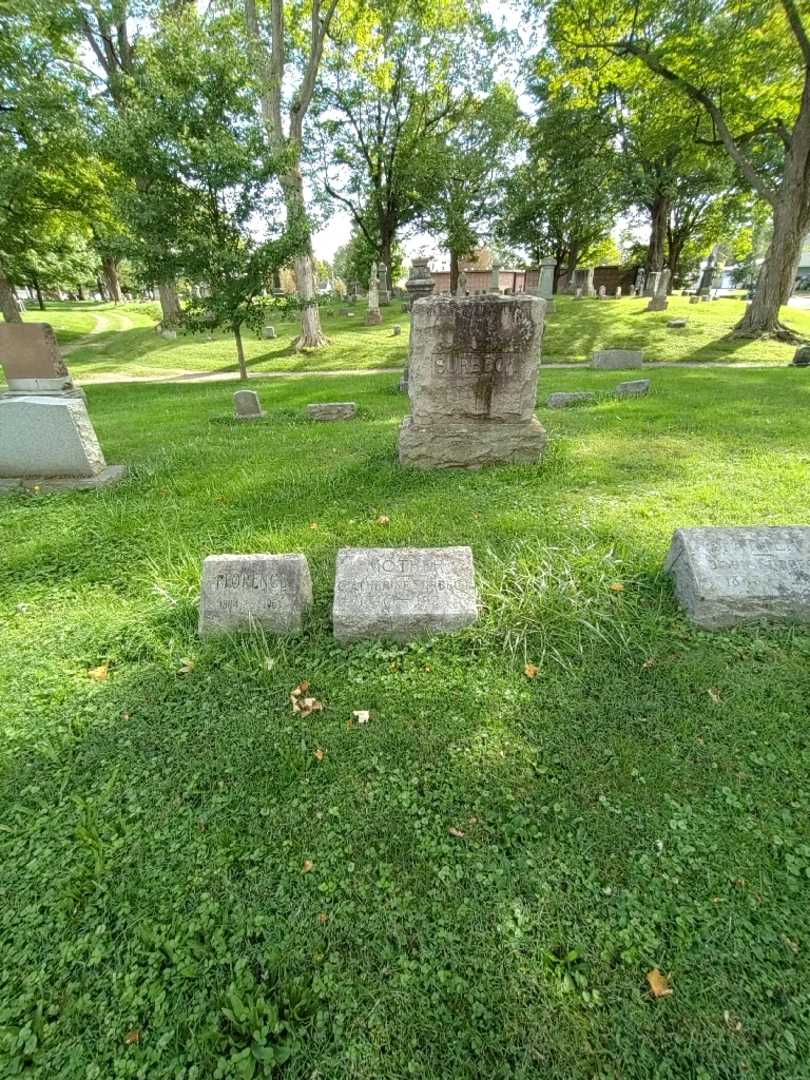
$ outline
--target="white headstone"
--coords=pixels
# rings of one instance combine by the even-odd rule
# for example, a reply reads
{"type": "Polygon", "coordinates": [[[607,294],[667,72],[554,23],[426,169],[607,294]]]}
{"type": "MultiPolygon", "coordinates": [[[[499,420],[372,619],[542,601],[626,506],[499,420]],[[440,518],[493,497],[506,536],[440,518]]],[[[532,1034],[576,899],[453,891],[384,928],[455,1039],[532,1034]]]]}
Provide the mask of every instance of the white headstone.
{"type": "Polygon", "coordinates": [[[306,615],[312,604],[312,586],[307,560],[303,554],[274,555],[270,554],[236,555],[226,554],[209,556],[203,562],[199,624],[199,635],[204,636],[219,632],[246,630],[255,625],[270,633],[287,634],[300,632],[306,615]]]}

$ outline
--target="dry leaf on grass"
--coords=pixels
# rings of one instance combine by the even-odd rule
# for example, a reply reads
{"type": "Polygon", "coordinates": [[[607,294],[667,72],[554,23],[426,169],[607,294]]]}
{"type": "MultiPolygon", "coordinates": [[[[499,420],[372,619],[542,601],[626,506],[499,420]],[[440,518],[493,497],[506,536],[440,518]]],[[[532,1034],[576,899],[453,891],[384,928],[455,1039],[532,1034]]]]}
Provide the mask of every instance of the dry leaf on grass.
{"type": "Polygon", "coordinates": [[[319,711],[323,709],[322,703],[313,697],[304,696],[309,688],[309,681],[303,681],[291,691],[290,696],[293,711],[303,716],[307,716],[315,711],[319,711]]]}
{"type": "Polygon", "coordinates": [[[318,762],[322,762],[325,756],[325,751],[321,748],[316,748],[313,752],[314,756],[318,762]]]}
{"type": "Polygon", "coordinates": [[[140,1043],[140,1030],[134,1029],[125,1034],[124,1041],[125,1045],[132,1045],[140,1043]]]}
{"type": "Polygon", "coordinates": [[[624,591],[624,585],[619,582],[615,582],[610,585],[610,590],[617,593],[624,591]]]}
{"type": "Polygon", "coordinates": [[[448,833],[452,836],[458,838],[463,838],[465,834],[464,835],[464,831],[455,827],[448,827],[448,833]]]}
{"type": "Polygon", "coordinates": [[[642,669],[646,670],[652,668],[656,663],[656,658],[651,657],[643,662],[642,669]]]}
{"type": "Polygon", "coordinates": [[[328,913],[322,912],[319,916],[319,922],[323,925],[327,923],[329,918],[328,913]]]}
{"type": "Polygon", "coordinates": [[[647,974],[646,979],[655,998],[659,998],[671,996],[673,991],[668,978],[657,967],[647,974]]]}
{"type": "Polygon", "coordinates": [[[317,522],[311,522],[309,526],[310,529],[313,530],[320,528],[317,522]]]}
{"type": "Polygon", "coordinates": [[[722,700],[721,695],[719,690],[715,688],[709,688],[707,692],[711,699],[715,704],[721,704],[722,700]]]}
{"type": "Polygon", "coordinates": [[[177,671],[178,674],[190,674],[195,668],[196,664],[193,658],[186,657],[181,659],[180,666],[177,671]]]}
{"type": "Polygon", "coordinates": [[[311,859],[306,859],[303,864],[302,871],[304,874],[311,872],[314,868],[314,863],[311,859]]]}
{"type": "Polygon", "coordinates": [[[390,522],[390,518],[385,515],[380,515],[376,520],[376,524],[381,525],[388,525],[390,522]]]}
{"type": "Polygon", "coordinates": [[[369,723],[370,713],[368,710],[356,710],[352,712],[352,716],[355,722],[359,725],[365,725],[369,723]]]}
{"type": "Polygon", "coordinates": [[[538,666],[532,663],[527,663],[524,668],[524,673],[527,678],[533,679],[538,675],[540,670],[538,666]]]}
{"type": "Polygon", "coordinates": [[[109,674],[109,665],[106,663],[88,670],[87,674],[90,679],[94,681],[107,681],[109,674]]]}

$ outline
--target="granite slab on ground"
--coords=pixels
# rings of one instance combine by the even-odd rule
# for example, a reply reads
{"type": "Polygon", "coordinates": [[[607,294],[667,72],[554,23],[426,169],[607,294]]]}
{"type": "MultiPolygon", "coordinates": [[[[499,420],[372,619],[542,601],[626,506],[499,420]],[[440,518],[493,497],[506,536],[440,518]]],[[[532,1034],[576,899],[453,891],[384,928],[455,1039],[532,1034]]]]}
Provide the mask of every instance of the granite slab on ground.
{"type": "Polygon", "coordinates": [[[686,528],[675,531],[664,572],[673,575],[676,595],[692,621],[705,629],[719,629],[762,620],[798,623],[810,623],[810,525],[790,526],[751,526],[686,528]]]}
{"type": "Polygon", "coordinates": [[[357,404],[352,402],[336,402],[332,403],[315,403],[307,405],[307,416],[313,420],[323,422],[353,419],[357,414],[357,404]]]}
{"type": "Polygon", "coordinates": [[[592,356],[591,367],[595,369],[612,370],[631,368],[639,368],[643,366],[643,351],[620,349],[596,350],[592,356]]]}
{"type": "Polygon", "coordinates": [[[346,548],[339,551],[337,557],[333,612],[334,633],[337,640],[346,643],[369,639],[411,640],[433,634],[457,631],[475,622],[478,612],[472,551],[468,546],[442,548],[346,548]]]}
{"type": "Polygon", "coordinates": [[[312,602],[312,584],[307,560],[303,554],[224,554],[208,556],[203,562],[198,634],[203,637],[217,633],[247,630],[255,625],[273,634],[290,634],[300,632],[312,602]]]}

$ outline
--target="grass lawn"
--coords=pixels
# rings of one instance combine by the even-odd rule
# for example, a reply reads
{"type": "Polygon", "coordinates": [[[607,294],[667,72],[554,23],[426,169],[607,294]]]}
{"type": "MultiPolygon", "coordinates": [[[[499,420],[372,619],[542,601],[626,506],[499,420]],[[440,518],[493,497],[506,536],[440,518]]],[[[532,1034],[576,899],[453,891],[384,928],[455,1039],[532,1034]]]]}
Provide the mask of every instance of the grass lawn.
{"type": "MultiPolygon", "coordinates": [[[[90,386],[89,405],[109,461],[129,463],[131,478],[106,493],[6,496],[0,507],[0,1076],[190,1080],[275,1075],[296,1078],[680,1078],[807,1077],[810,1072],[810,632],[788,627],[705,634],[685,622],[660,571],[675,526],[809,521],[810,383],[804,370],[657,370],[649,398],[539,414],[551,437],[542,465],[432,474],[400,471],[395,456],[397,425],[407,406],[392,375],[273,382],[261,391],[268,420],[242,426],[228,420],[234,384],[90,386]],[[340,546],[472,544],[483,607],[479,624],[460,634],[419,644],[336,647],[329,628],[335,553],[340,546]],[[246,636],[200,643],[194,634],[201,558],[220,552],[306,552],[314,575],[316,606],[305,634],[296,640],[246,636]],[[358,400],[361,416],[352,423],[308,425],[302,406],[316,400],[358,400]],[[325,709],[303,719],[292,712],[288,693],[303,678],[325,709]],[[670,978],[673,995],[653,1000],[644,978],[655,967],[670,978]],[[368,727],[350,727],[353,709],[371,709],[368,727]]],[[[575,389],[582,376],[557,370],[544,375],[543,391],[575,389]]],[[[593,371],[592,384],[607,389],[621,376],[593,371]]]]}
{"type": "MultiPolygon", "coordinates": [[[[587,362],[595,349],[613,347],[643,348],[648,361],[711,361],[784,365],[791,359],[796,347],[779,341],[748,341],[730,335],[742,312],[742,302],[730,298],[691,306],[686,298],[673,295],[666,313],[646,313],[646,299],[625,299],[618,301],[556,299],[556,313],[547,322],[543,353],[545,362],[587,362]],[[676,317],[687,317],[690,325],[680,330],[667,329],[667,320],[676,317]]],[[[82,382],[113,375],[156,377],[185,373],[238,371],[232,337],[218,331],[210,341],[199,335],[178,335],[177,340],[166,341],[153,331],[159,312],[158,304],[114,306],[89,302],[52,304],[44,314],[31,308],[25,318],[52,322],[60,342],[70,348],[69,367],[82,382]]],[[[409,319],[397,302],[385,309],[382,326],[365,327],[363,303],[355,305],[351,317],[337,315],[338,308],[323,308],[323,324],[333,344],[325,349],[300,355],[291,347],[297,332],[296,322],[275,320],[277,340],[259,340],[250,332],[244,338],[250,371],[355,370],[404,366],[407,359],[409,319]],[[402,336],[393,337],[393,323],[402,324],[402,336]]],[[[783,321],[810,339],[810,312],[785,307],[783,321]]]]}

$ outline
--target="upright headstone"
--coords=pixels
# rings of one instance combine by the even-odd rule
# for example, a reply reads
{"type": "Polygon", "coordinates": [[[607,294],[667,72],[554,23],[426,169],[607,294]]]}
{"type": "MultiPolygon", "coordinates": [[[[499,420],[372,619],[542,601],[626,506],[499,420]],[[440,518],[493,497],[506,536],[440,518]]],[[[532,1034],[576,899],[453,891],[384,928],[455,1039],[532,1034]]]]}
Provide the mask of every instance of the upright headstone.
{"type": "Polygon", "coordinates": [[[412,261],[409,276],[406,282],[405,287],[409,297],[409,309],[412,309],[414,302],[419,299],[433,293],[435,284],[429,266],[429,258],[419,258],[412,261]]]}
{"type": "Polygon", "coordinates": [[[274,326],[268,325],[263,328],[263,337],[266,339],[273,340],[277,338],[276,330],[274,326]]]}
{"type": "Polygon", "coordinates": [[[368,290],[368,308],[365,321],[367,325],[379,325],[382,321],[382,317],[379,305],[378,280],[378,274],[377,263],[373,262],[371,266],[370,276],[368,290]]]}
{"type": "Polygon", "coordinates": [[[594,285],[594,267],[586,267],[582,272],[584,276],[582,280],[583,293],[587,297],[592,297],[596,295],[596,291],[594,285]]]}
{"type": "Polygon", "coordinates": [[[622,290],[621,286],[617,286],[615,290],[615,298],[618,299],[622,298],[622,290]]]}
{"type": "Polygon", "coordinates": [[[255,626],[273,634],[293,634],[301,631],[305,617],[312,605],[312,586],[307,560],[303,554],[273,555],[269,554],[237,555],[226,554],[209,556],[203,562],[198,633],[202,637],[221,632],[248,630],[255,626]]]}
{"type": "Polygon", "coordinates": [[[540,274],[538,286],[538,295],[547,301],[552,300],[554,293],[554,276],[557,264],[556,260],[552,258],[543,258],[540,263],[540,274]]]}
{"type": "Polygon", "coordinates": [[[646,272],[643,267],[639,267],[637,271],[634,283],[634,294],[638,296],[642,295],[644,291],[646,283],[646,272]]]}
{"type": "Polygon", "coordinates": [[[607,290],[605,285],[601,285],[598,290],[598,298],[601,300],[607,300],[607,290]]]}
{"type": "Polygon", "coordinates": [[[75,389],[60,353],[51,326],[39,323],[0,323],[0,359],[9,389],[0,396],[0,489],[4,491],[35,486],[50,490],[102,487],[119,480],[126,472],[124,466],[107,466],[86,406],[83,392],[75,389]]]}
{"type": "Polygon", "coordinates": [[[678,529],[674,535],[664,570],[674,577],[676,595],[692,621],[705,629],[719,629],[762,620],[801,623],[810,623],[810,526],[740,526],[678,529]]]}
{"type": "Polygon", "coordinates": [[[650,271],[646,276],[643,295],[647,297],[652,297],[656,295],[661,272],[659,271],[650,271]]]}
{"type": "Polygon", "coordinates": [[[694,294],[689,297],[689,304],[696,304],[700,302],[700,295],[694,294]]]}
{"type": "Polygon", "coordinates": [[[387,271],[384,265],[380,263],[378,294],[378,298],[379,306],[388,306],[391,302],[391,296],[387,276],[387,271]]]}
{"type": "Polygon", "coordinates": [[[399,441],[400,463],[418,468],[471,467],[500,462],[534,462],[540,458],[547,436],[534,414],[545,302],[525,294],[509,297],[489,293],[460,300],[432,296],[416,303],[413,310],[409,372],[410,415],[402,423],[399,441]]]}
{"type": "Polygon", "coordinates": [[[491,292],[500,294],[501,290],[500,284],[501,268],[499,263],[494,262],[490,270],[491,275],[490,290],[491,292]]]}
{"type": "Polygon", "coordinates": [[[664,269],[658,274],[650,275],[656,278],[656,290],[647,307],[646,311],[663,311],[667,309],[668,305],[668,291],[670,276],[670,269],[664,269]]]}
{"type": "Polygon", "coordinates": [[[797,348],[791,362],[791,366],[804,367],[810,366],[810,345],[802,345],[797,348]]]}
{"type": "Polygon", "coordinates": [[[466,296],[467,290],[467,277],[466,272],[460,271],[458,275],[457,285],[455,294],[457,299],[462,299],[466,296]]]}
{"type": "Polygon", "coordinates": [[[402,328],[400,324],[394,324],[392,330],[393,336],[400,336],[402,328]]]}
{"type": "Polygon", "coordinates": [[[477,617],[477,600],[472,552],[468,546],[447,548],[361,549],[343,548],[337,554],[333,614],[334,635],[339,642],[348,643],[368,639],[385,639],[407,641],[432,634],[454,632],[474,623],[477,617]]]}
{"type": "Polygon", "coordinates": [[[266,413],[262,409],[258,393],[254,391],[246,389],[242,389],[235,392],[233,396],[235,414],[235,418],[239,420],[251,420],[265,417],[266,413]]]}
{"type": "Polygon", "coordinates": [[[715,250],[713,249],[701,273],[698,289],[698,295],[701,296],[710,294],[713,282],[715,271],[715,250]]]}
{"type": "Polygon", "coordinates": [[[581,300],[583,297],[583,291],[581,287],[577,287],[575,290],[574,300],[581,300]]]}

